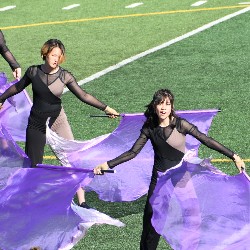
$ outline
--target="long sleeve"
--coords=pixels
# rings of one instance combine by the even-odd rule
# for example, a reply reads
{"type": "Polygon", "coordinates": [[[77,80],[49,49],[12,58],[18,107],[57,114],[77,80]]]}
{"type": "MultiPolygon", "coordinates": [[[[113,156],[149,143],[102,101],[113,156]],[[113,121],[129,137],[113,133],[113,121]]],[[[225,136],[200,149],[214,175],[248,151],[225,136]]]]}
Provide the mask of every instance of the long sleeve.
{"type": "Polygon", "coordinates": [[[93,96],[89,94],[80,87],[73,76],[68,72],[66,79],[67,84],[66,85],[69,90],[79,99],[83,102],[87,104],[103,111],[107,106],[107,105],[103,103],[93,96]]]}
{"type": "Polygon", "coordinates": [[[200,132],[196,126],[190,123],[183,119],[181,121],[181,125],[180,127],[183,133],[188,134],[189,134],[194,137],[198,140],[203,144],[212,149],[228,157],[233,160],[234,160],[233,156],[234,154],[234,152],[227,148],[223,145],[212,138],[205,135],[204,133],[200,132]]]}
{"type": "Polygon", "coordinates": [[[122,163],[130,160],[134,158],[135,158],[145,145],[148,139],[149,138],[145,135],[142,131],[140,135],[134,144],[131,149],[123,153],[119,156],[107,162],[108,166],[111,168],[113,168],[118,165],[122,163]]]}
{"type": "Polygon", "coordinates": [[[12,70],[17,69],[15,68],[20,68],[20,66],[13,55],[8,48],[5,41],[4,36],[1,30],[0,31],[0,53],[2,56],[8,63],[12,70]]]}
{"type": "Polygon", "coordinates": [[[4,103],[5,100],[10,97],[19,93],[28,86],[31,82],[29,76],[28,78],[27,70],[25,74],[23,77],[22,77],[20,81],[19,81],[15,84],[10,87],[1,95],[0,96],[0,103],[4,103]]]}

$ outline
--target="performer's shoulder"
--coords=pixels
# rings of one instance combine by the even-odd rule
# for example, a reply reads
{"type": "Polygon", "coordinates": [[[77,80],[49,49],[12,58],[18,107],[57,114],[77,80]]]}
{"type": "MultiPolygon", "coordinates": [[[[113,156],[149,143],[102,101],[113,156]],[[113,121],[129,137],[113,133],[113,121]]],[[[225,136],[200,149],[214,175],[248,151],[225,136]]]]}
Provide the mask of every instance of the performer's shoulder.
{"type": "Polygon", "coordinates": [[[28,67],[26,71],[27,74],[32,75],[36,74],[37,70],[39,67],[39,65],[32,65],[28,67]]]}

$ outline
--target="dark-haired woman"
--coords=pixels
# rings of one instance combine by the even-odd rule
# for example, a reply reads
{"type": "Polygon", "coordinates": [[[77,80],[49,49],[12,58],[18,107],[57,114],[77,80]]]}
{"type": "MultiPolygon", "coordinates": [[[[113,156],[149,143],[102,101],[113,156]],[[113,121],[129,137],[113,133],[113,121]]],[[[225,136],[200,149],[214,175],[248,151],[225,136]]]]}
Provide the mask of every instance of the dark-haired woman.
{"type": "MultiPolygon", "coordinates": [[[[33,105],[31,109],[26,132],[26,138],[25,151],[29,158],[30,158],[32,167],[34,167],[43,161],[44,148],[46,143],[46,123],[49,117],[49,127],[60,136],[66,139],[70,140],[74,139],[73,135],[61,102],[61,97],[65,86],[79,99],[83,102],[103,111],[113,117],[119,115],[116,111],[83,90],[77,83],[73,75],[68,71],[60,67],[60,65],[65,59],[65,48],[62,42],[56,39],[50,39],[41,47],[41,56],[44,62],[43,64],[29,67],[20,81],[8,88],[0,97],[0,109],[6,99],[20,92],[29,85],[32,84],[33,98],[33,105]]],[[[85,199],[83,190],[78,190],[78,197],[80,205],[87,208],[85,204],[85,199]]]]}
{"type": "Polygon", "coordinates": [[[240,157],[232,151],[213,139],[200,132],[197,127],[190,123],[186,120],[179,117],[175,114],[174,107],[174,97],[170,90],[166,89],[161,89],[154,94],[153,98],[144,114],[145,114],[146,120],[141,130],[140,135],[130,150],[109,161],[97,166],[94,170],[95,174],[101,174],[101,170],[105,170],[109,168],[113,168],[118,165],[135,157],[142,149],[148,140],[150,140],[152,144],[154,152],[154,161],[153,170],[143,217],[143,229],[141,237],[140,248],[142,250],[156,250],[160,237],[160,236],[155,230],[151,223],[151,220],[153,212],[149,200],[153,193],[157,182],[157,171],[163,172],[180,163],[185,153],[185,138],[187,134],[193,136],[206,146],[223,154],[233,160],[241,173],[241,167],[245,167],[244,163],[240,157]]]}
{"type": "Polygon", "coordinates": [[[21,68],[20,66],[13,55],[10,51],[6,44],[6,42],[3,34],[1,30],[0,31],[0,53],[5,60],[7,61],[9,65],[12,70],[14,78],[19,79],[20,79],[21,75],[21,68]]]}

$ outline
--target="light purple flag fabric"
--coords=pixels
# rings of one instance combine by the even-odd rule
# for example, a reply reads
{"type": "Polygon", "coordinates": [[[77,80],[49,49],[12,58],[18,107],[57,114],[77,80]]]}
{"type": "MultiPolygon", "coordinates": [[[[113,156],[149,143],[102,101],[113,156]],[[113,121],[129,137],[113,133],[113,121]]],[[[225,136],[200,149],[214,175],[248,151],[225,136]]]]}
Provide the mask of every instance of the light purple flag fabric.
{"type": "Polygon", "coordinates": [[[209,159],[203,160],[196,158],[185,159],[185,156],[182,163],[160,175],[154,192],[150,200],[153,210],[152,224],[158,233],[163,236],[173,249],[178,250],[222,250],[249,249],[250,243],[250,179],[246,173],[242,173],[234,176],[230,176],[218,170],[211,164],[209,159]]]}
{"type": "MultiPolygon", "coordinates": [[[[32,104],[32,103],[25,89],[23,91],[16,95],[7,99],[4,104],[2,109],[0,111],[0,122],[8,131],[14,139],[15,141],[19,141],[22,142],[26,140],[26,129],[28,121],[28,118],[32,104]]],[[[16,80],[12,82],[8,83],[7,78],[5,74],[0,72],[0,94],[2,93],[8,88],[12,85],[17,82],[16,80]]]]}
{"type": "Polygon", "coordinates": [[[31,166],[29,158],[26,155],[23,151],[13,140],[11,136],[5,128],[0,124],[0,172],[1,170],[0,177],[0,189],[5,186],[8,179],[15,171],[22,167],[26,168],[31,166]]]}
{"type": "MultiPolygon", "coordinates": [[[[48,128],[47,133],[47,141],[50,145],[59,159],[63,159],[63,164],[66,165],[81,168],[88,168],[92,169],[97,165],[111,159],[128,150],[129,150],[139,135],[140,131],[145,119],[144,114],[124,114],[117,129],[110,134],[97,138],[98,143],[93,139],[88,142],[74,141],[70,141],[60,138],[48,128]]],[[[100,199],[106,201],[131,201],[139,198],[147,193],[152,172],[153,160],[154,157],[151,143],[148,142],[137,157],[116,167],[116,174],[100,176],[96,176],[86,189],[94,191],[98,194],[100,199]]],[[[199,130],[206,134],[211,124],[213,117],[217,114],[218,110],[195,110],[191,111],[178,111],[177,114],[198,126],[199,130]]],[[[186,146],[187,150],[193,148],[197,153],[200,143],[196,139],[190,136],[187,140],[186,146]]]]}
{"type": "Polygon", "coordinates": [[[124,226],[124,224],[118,220],[112,218],[94,209],[87,209],[79,207],[72,202],[74,196],[79,187],[87,185],[94,177],[93,170],[87,169],[68,168],[60,166],[41,165],[39,168],[29,168],[30,162],[28,158],[22,150],[14,141],[8,132],[4,127],[0,126],[0,140],[1,138],[0,150],[0,249],[7,250],[18,250],[29,249],[33,247],[39,247],[44,250],[65,249],[71,249],[79,240],[83,238],[88,228],[95,224],[108,224],[116,226],[124,226]]]}
{"type": "Polygon", "coordinates": [[[80,183],[84,186],[92,180],[94,171],[62,167],[48,167],[44,166],[43,168],[31,168],[19,169],[9,178],[6,186],[0,190],[0,249],[9,250],[18,250],[29,249],[32,247],[39,247],[44,250],[65,249],[71,249],[85,234],[88,228],[94,224],[101,224],[105,223],[110,225],[123,226],[123,223],[93,209],[85,209],[72,204],[72,200],[78,188],[80,183]]]}

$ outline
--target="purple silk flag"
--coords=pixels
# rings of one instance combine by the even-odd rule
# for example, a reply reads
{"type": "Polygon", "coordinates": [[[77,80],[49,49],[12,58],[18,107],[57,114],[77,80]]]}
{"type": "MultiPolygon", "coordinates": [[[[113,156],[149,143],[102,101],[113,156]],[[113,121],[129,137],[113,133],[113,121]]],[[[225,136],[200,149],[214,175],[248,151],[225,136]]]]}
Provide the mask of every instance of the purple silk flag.
{"type": "MultiPolygon", "coordinates": [[[[32,103],[25,89],[23,91],[16,95],[7,99],[4,104],[2,109],[0,111],[0,122],[8,131],[11,135],[15,141],[25,141],[26,139],[26,129],[28,121],[28,118],[32,104],[32,103]]],[[[17,82],[16,80],[12,82],[8,83],[7,82],[7,78],[5,74],[0,72],[0,94],[1,94],[8,88],[12,85],[17,82]]]]}
{"type": "Polygon", "coordinates": [[[108,224],[118,226],[123,226],[123,223],[93,209],[84,209],[74,204],[72,200],[79,187],[87,185],[94,177],[93,170],[86,169],[68,168],[60,166],[50,166],[44,165],[39,168],[29,168],[30,162],[28,158],[22,150],[14,141],[6,129],[0,125],[0,168],[1,172],[0,179],[0,249],[7,250],[27,250],[33,247],[39,247],[44,250],[65,249],[71,249],[79,240],[83,238],[88,228],[95,224],[108,224]]]}
{"type": "MultiPolygon", "coordinates": [[[[140,131],[145,119],[144,114],[124,114],[118,127],[110,134],[85,142],[64,140],[47,128],[47,141],[50,145],[58,158],[63,160],[61,164],[80,168],[82,167],[92,169],[97,165],[111,159],[128,150],[129,150],[139,135],[140,131]]],[[[149,140],[137,157],[116,167],[116,174],[100,176],[95,176],[92,182],[88,185],[87,190],[91,190],[96,192],[101,200],[110,201],[131,201],[139,198],[147,193],[151,176],[154,156],[151,144],[149,140]]],[[[217,114],[218,110],[194,110],[192,111],[178,111],[177,114],[198,126],[199,130],[207,134],[213,118],[217,114]]],[[[187,136],[186,150],[194,149],[197,153],[200,142],[191,136],[187,136]]]]}
{"type": "Polygon", "coordinates": [[[83,187],[93,179],[93,171],[81,169],[59,167],[49,167],[43,166],[43,168],[20,168],[9,178],[6,186],[0,190],[0,249],[9,250],[18,250],[29,249],[33,247],[39,247],[44,250],[65,249],[71,249],[85,234],[88,228],[95,224],[101,224],[105,223],[110,225],[123,226],[123,223],[93,209],[84,209],[72,203],[72,199],[79,187],[80,182],[83,187]]]}
{"type": "Polygon", "coordinates": [[[164,173],[160,173],[156,187],[150,200],[153,210],[152,224],[158,233],[163,236],[173,249],[178,250],[231,250],[240,249],[245,250],[249,249],[250,243],[250,180],[248,176],[245,172],[234,176],[229,176],[215,168],[211,163],[209,159],[203,160],[196,158],[184,157],[183,162],[164,173]]]}
{"type": "Polygon", "coordinates": [[[29,158],[26,155],[23,151],[13,140],[11,136],[5,128],[0,124],[0,168],[1,172],[0,177],[0,189],[5,186],[9,177],[17,170],[22,167],[24,168],[29,167],[31,166],[29,158]]]}

